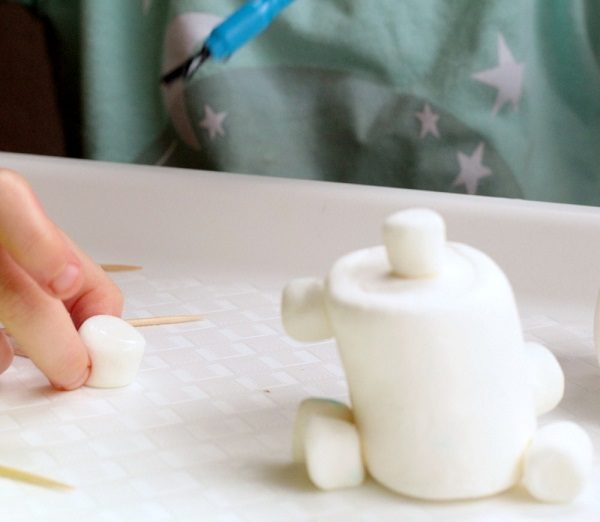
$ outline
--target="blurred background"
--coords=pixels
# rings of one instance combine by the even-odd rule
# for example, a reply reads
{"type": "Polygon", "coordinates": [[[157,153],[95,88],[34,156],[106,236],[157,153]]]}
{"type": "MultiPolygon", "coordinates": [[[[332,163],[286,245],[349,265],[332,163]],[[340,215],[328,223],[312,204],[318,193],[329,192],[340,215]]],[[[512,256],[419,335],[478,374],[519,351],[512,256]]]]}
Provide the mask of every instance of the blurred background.
{"type": "Polygon", "coordinates": [[[0,2],[0,151],[28,153],[61,156],[67,155],[64,130],[62,126],[48,43],[48,35],[43,22],[21,6],[0,2]]]}

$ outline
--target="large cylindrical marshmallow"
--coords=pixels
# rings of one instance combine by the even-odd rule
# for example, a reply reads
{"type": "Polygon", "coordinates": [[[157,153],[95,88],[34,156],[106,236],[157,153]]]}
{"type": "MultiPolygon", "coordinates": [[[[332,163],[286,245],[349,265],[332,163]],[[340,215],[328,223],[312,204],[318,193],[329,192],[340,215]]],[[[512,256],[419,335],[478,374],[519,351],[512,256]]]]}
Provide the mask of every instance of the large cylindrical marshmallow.
{"type": "Polygon", "coordinates": [[[548,425],[540,429],[535,435],[525,455],[524,466],[523,483],[533,497],[548,502],[567,502],[575,498],[585,486],[591,472],[593,456],[593,448],[589,436],[576,424],[568,421],[564,421],[548,425]]]}
{"type": "Polygon", "coordinates": [[[325,309],[323,281],[313,278],[301,278],[292,281],[286,285],[283,291],[281,309],[283,325],[288,335],[300,341],[307,342],[314,342],[327,339],[332,336],[329,320],[325,309]]]}
{"type": "Polygon", "coordinates": [[[308,421],[305,432],[304,447],[307,469],[310,479],[318,488],[326,490],[354,487],[359,485],[364,481],[365,470],[362,458],[359,435],[355,425],[348,421],[327,416],[313,415],[308,421]]]}
{"type": "Polygon", "coordinates": [[[541,415],[554,409],[562,399],[564,391],[564,374],[558,362],[553,354],[545,347],[539,343],[529,342],[525,345],[528,360],[536,413],[541,415]]]}
{"type": "Polygon", "coordinates": [[[88,318],[81,326],[79,330],[80,337],[88,349],[92,365],[90,375],[85,386],[101,388],[114,388],[128,385],[135,379],[143,356],[145,345],[145,339],[136,329],[125,321],[117,317],[105,315],[99,315],[88,318]]]}
{"type": "Polygon", "coordinates": [[[304,447],[305,443],[306,427],[311,418],[318,415],[323,417],[327,417],[342,420],[353,423],[353,415],[351,409],[346,405],[340,402],[328,399],[316,398],[311,398],[303,401],[299,406],[295,421],[293,436],[293,446],[292,448],[294,461],[300,463],[305,461],[304,447]]]}
{"type": "Polygon", "coordinates": [[[397,212],[386,219],[383,226],[384,242],[393,273],[398,276],[408,278],[417,278],[437,275],[443,266],[446,240],[445,225],[440,215],[433,211],[428,209],[415,208],[397,212]]]}
{"type": "Polygon", "coordinates": [[[385,248],[375,247],[354,252],[338,260],[328,275],[326,305],[348,381],[354,418],[360,430],[362,451],[369,474],[388,488],[410,496],[427,499],[446,500],[486,496],[511,488],[521,477],[520,463],[536,429],[535,405],[519,319],[510,285],[498,266],[486,255],[465,245],[447,242],[443,270],[434,278],[406,279],[391,275],[385,248]]]}

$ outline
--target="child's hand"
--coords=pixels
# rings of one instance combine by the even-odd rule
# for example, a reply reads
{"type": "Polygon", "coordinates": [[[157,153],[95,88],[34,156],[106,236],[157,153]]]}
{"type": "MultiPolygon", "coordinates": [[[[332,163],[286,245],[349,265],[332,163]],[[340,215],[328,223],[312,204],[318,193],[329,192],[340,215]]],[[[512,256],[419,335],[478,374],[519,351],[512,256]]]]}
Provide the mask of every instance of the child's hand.
{"type": "MultiPolygon", "coordinates": [[[[82,386],[89,375],[90,362],[87,351],[80,339],[76,329],[87,317],[99,314],[120,315],[122,310],[122,297],[120,291],[101,269],[79,250],[72,242],[46,215],[27,182],[14,172],[0,169],[0,321],[15,340],[19,347],[41,370],[56,388],[68,390],[82,386]]],[[[0,372],[4,371],[12,362],[13,350],[6,335],[3,331],[0,335],[0,372]]]]}

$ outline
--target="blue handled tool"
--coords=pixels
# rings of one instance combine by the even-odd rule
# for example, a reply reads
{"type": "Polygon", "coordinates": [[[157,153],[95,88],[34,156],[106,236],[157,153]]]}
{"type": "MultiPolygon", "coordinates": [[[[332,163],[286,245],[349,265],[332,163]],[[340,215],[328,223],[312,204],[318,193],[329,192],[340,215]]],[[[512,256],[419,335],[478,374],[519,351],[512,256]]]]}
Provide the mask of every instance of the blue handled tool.
{"type": "Polygon", "coordinates": [[[179,78],[189,79],[207,59],[225,60],[246,43],[266,29],[277,15],[294,0],[250,0],[219,25],[211,32],[200,51],[194,54],[183,63],[162,77],[160,81],[166,85],[179,78]]]}

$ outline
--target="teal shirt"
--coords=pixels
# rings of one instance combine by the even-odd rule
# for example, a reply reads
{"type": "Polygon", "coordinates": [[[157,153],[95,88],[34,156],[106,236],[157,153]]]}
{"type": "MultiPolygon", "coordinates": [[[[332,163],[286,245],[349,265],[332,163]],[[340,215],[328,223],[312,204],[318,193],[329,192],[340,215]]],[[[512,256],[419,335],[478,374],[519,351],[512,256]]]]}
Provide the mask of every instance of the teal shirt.
{"type": "Polygon", "coordinates": [[[188,83],[178,81],[166,87],[159,85],[159,76],[197,50],[212,27],[242,4],[239,0],[40,0],[28,3],[51,22],[56,38],[61,92],[67,103],[71,135],[79,139],[83,156],[97,159],[359,183],[596,205],[600,204],[600,73],[600,6],[593,0],[451,0],[296,0],[265,33],[234,55],[227,63],[206,63],[188,83]]]}

